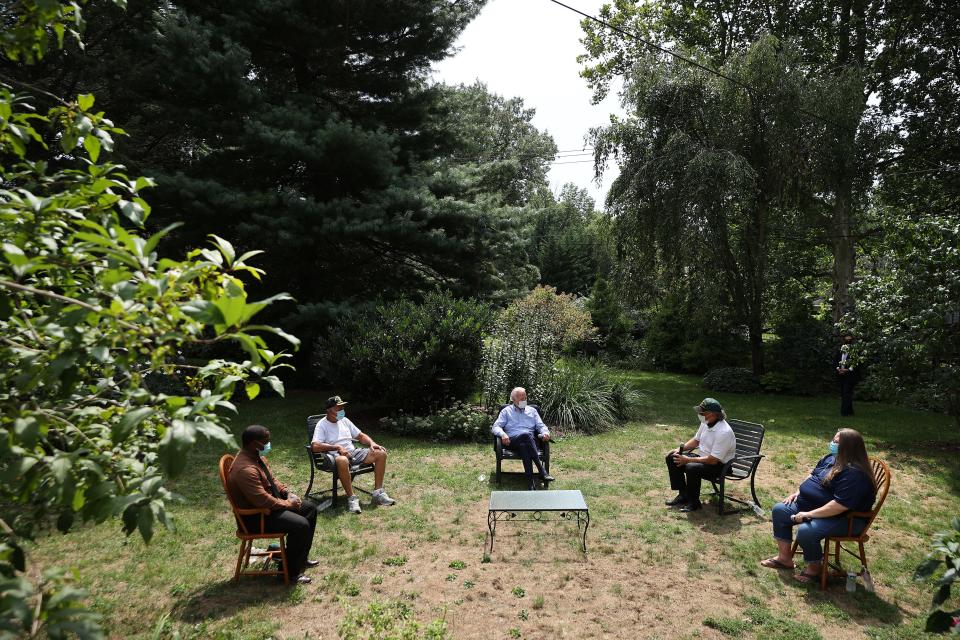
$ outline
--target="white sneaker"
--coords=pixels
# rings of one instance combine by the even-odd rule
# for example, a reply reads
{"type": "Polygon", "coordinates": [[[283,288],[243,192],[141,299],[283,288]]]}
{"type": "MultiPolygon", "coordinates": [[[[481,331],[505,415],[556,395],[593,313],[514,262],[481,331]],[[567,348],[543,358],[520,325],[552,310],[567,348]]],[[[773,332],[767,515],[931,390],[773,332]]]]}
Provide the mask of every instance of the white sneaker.
{"type": "Polygon", "coordinates": [[[359,499],[356,495],[352,496],[347,496],[347,510],[353,513],[360,514],[361,510],[359,499]]]}
{"type": "Polygon", "coordinates": [[[388,496],[388,494],[382,489],[378,492],[374,492],[372,496],[372,500],[375,504],[387,506],[394,505],[396,501],[388,496]]]}

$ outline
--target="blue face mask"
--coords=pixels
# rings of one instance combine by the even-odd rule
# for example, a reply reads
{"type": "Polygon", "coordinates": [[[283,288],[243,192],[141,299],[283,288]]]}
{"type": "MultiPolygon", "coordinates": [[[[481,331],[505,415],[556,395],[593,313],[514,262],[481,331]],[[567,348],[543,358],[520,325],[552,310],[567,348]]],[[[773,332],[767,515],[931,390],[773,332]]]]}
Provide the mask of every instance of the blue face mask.
{"type": "Polygon", "coordinates": [[[271,447],[272,442],[267,442],[264,446],[260,451],[260,456],[268,454],[271,450],[272,446],[271,447]]]}
{"type": "Polygon", "coordinates": [[[838,453],[839,445],[839,443],[830,441],[829,446],[829,450],[830,454],[835,455],[838,453]]]}
{"type": "Polygon", "coordinates": [[[345,411],[343,410],[339,410],[336,415],[337,420],[341,420],[345,418],[345,411]]]}

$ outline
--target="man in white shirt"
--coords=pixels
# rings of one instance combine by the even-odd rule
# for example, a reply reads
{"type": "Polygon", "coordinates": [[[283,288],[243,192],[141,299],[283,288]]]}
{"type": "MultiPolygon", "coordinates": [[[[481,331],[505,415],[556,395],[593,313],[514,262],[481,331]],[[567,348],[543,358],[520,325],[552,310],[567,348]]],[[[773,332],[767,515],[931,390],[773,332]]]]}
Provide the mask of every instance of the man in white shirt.
{"type": "Polygon", "coordinates": [[[701,423],[696,435],[677,450],[673,450],[665,456],[672,489],[678,491],[678,495],[665,503],[669,506],[680,506],[680,512],[691,512],[699,510],[702,506],[699,497],[702,478],[717,480],[722,472],[724,464],[736,456],[736,440],[732,429],[726,421],[723,409],[719,402],[712,398],[705,398],[696,408],[701,423]],[[684,456],[681,452],[696,449],[700,450],[700,456],[684,456]]]}
{"type": "Polygon", "coordinates": [[[326,416],[316,423],[311,445],[314,453],[324,453],[326,460],[325,465],[330,471],[335,469],[346,494],[348,510],[359,515],[361,511],[359,500],[354,494],[350,472],[350,465],[368,464],[373,465],[375,488],[372,495],[373,503],[379,505],[392,505],[396,502],[387,495],[382,486],[386,468],[387,452],[385,448],[373,441],[371,437],[361,432],[351,420],[345,417],[344,407],[347,403],[338,396],[328,398],[326,405],[326,416]],[[370,448],[358,448],[354,446],[355,439],[370,448]]]}

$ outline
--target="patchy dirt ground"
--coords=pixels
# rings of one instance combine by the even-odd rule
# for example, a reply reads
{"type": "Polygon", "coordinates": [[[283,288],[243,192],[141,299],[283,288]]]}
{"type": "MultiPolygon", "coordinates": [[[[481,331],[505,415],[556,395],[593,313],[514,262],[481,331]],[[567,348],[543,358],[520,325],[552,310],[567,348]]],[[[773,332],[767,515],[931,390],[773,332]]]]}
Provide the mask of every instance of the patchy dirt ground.
{"type": "MultiPolygon", "coordinates": [[[[212,638],[224,640],[338,638],[337,626],[353,611],[362,618],[373,601],[400,601],[423,623],[443,618],[452,638],[746,638],[786,640],[922,637],[920,619],[930,598],[928,586],[912,583],[911,574],[945,515],[958,510],[956,461],[934,462],[904,451],[884,450],[894,470],[893,487],[867,548],[877,592],[847,594],[839,583],[826,593],[795,583],[788,574],[760,567],[759,561],[775,552],[768,518],[746,513],[719,517],[712,501],[696,514],[681,514],[662,505],[670,497],[662,456],[687,430],[666,424],[636,425],[600,436],[565,439],[553,447],[554,489],[581,489],[591,510],[587,555],[580,550],[576,524],[545,517],[541,522],[501,522],[494,550],[488,559],[487,511],[494,457],[489,445],[433,445],[383,437],[391,452],[386,486],[399,504],[375,509],[365,497],[363,515],[348,514],[341,504],[320,514],[312,554],[325,564],[309,571],[314,582],[290,590],[265,578],[245,579],[239,586],[231,581],[238,545],[212,463],[197,464],[197,473],[177,487],[186,501],[177,511],[178,532],[158,535],[150,545],[120,537],[110,523],[43,541],[37,551],[41,560],[78,566],[95,608],[107,618],[110,638],[212,638]]],[[[771,432],[763,448],[768,457],[760,466],[756,484],[765,508],[795,489],[821,453],[822,443],[809,436],[771,432]]],[[[302,435],[291,426],[288,445],[280,438],[272,464],[278,476],[296,488],[304,488],[308,479],[298,442],[302,435]]],[[[522,478],[505,478],[502,490],[522,489],[522,478]]],[[[727,491],[742,496],[750,494],[747,483],[735,483],[727,491]]],[[[368,487],[369,475],[357,481],[368,487]]]]}

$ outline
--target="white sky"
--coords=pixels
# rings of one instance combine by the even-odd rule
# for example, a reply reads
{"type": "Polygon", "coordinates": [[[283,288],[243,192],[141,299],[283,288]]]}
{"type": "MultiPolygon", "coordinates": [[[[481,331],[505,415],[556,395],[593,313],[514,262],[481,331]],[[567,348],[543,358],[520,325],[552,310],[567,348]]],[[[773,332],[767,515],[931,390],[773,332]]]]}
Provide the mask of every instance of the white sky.
{"type": "MultiPolygon", "coordinates": [[[[588,189],[601,209],[608,189],[617,172],[615,165],[607,168],[600,186],[593,181],[592,155],[572,155],[584,148],[584,138],[590,128],[608,123],[610,113],[623,113],[614,94],[595,107],[591,102],[591,92],[579,74],[580,68],[575,56],[582,54],[580,16],[547,0],[490,0],[475,20],[469,24],[456,43],[460,52],[435,66],[434,79],[450,84],[484,82],[490,91],[508,98],[521,97],[526,107],[536,109],[533,125],[551,134],[561,152],[549,175],[552,190],[557,194],[564,183],[571,182],[588,189]]],[[[605,0],[564,0],[566,4],[595,16],[605,0]]]]}

